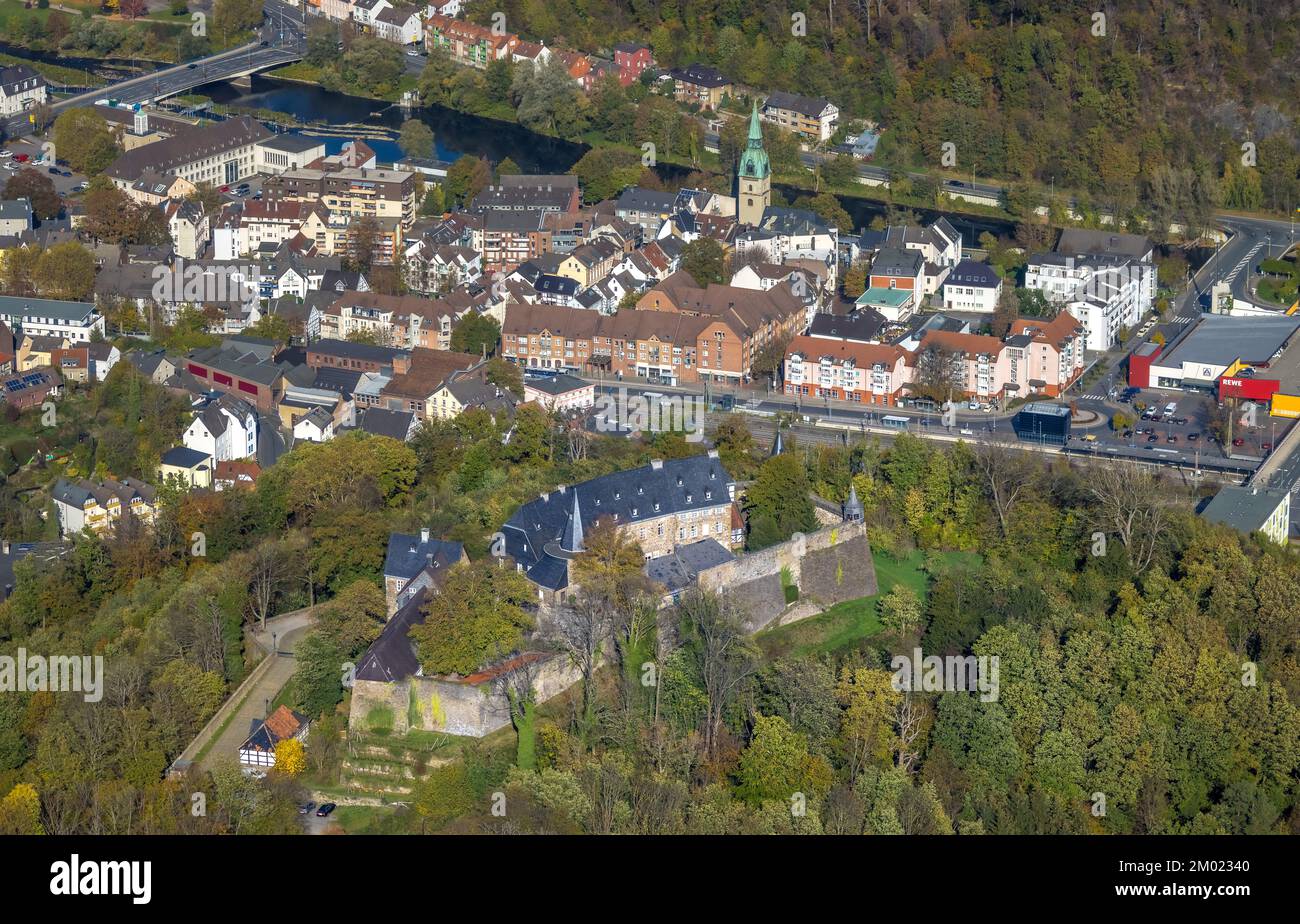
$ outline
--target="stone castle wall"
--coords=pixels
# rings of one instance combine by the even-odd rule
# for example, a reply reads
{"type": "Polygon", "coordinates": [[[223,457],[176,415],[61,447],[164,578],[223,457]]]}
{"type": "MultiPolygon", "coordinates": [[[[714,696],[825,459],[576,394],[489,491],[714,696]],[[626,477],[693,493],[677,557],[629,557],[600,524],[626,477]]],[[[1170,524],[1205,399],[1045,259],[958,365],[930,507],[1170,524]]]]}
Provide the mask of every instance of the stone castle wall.
{"type": "MultiPolygon", "coordinates": [[[[353,685],[349,721],[350,727],[366,730],[371,711],[381,706],[392,713],[394,735],[403,735],[412,728],[461,736],[482,737],[511,723],[505,696],[494,692],[491,682],[472,684],[431,677],[411,677],[394,683],[358,680],[353,685]]],[[[575,683],[581,677],[565,656],[555,655],[535,666],[533,687],[537,703],[543,703],[575,683]]]]}
{"type": "MultiPolygon", "coordinates": [[[[786,611],[784,583],[797,585],[801,600],[823,610],[839,602],[875,594],[877,586],[865,525],[860,523],[837,523],[808,534],[797,534],[785,542],[737,558],[700,573],[698,583],[702,589],[730,595],[749,611],[748,630],[756,633],[786,611]]],[[[805,606],[804,616],[813,612],[805,606]]]]}

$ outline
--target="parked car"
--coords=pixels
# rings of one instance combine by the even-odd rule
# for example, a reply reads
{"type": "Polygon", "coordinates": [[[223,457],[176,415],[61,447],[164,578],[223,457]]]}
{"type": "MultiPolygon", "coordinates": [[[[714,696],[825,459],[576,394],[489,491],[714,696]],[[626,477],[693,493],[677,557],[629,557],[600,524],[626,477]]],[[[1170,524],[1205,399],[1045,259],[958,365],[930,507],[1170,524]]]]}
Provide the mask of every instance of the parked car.
{"type": "Polygon", "coordinates": [[[1199,440],[1200,434],[1196,432],[1192,432],[1187,435],[1188,442],[1195,442],[1199,440]]]}
{"type": "Polygon", "coordinates": [[[316,811],[316,817],[325,817],[332,813],[336,807],[336,803],[330,802],[326,802],[319,807],[316,811]]]}
{"type": "Polygon", "coordinates": [[[1178,436],[1175,434],[1169,434],[1167,438],[1167,443],[1173,444],[1178,442],[1178,436]]]}
{"type": "Polygon", "coordinates": [[[25,163],[30,159],[30,155],[23,153],[18,154],[14,155],[14,160],[19,163],[25,163]]]}
{"type": "Polygon", "coordinates": [[[1147,440],[1148,443],[1157,442],[1159,438],[1157,434],[1153,433],[1149,433],[1147,440]]]}
{"type": "Polygon", "coordinates": [[[299,808],[299,814],[308,814],[316,808],[316,803],[313,801],[309,801],[302,804],[299,808]]]}
{"type": "Polygon", "coordinates": [[[1122,434],[1122,438],[1127,439],[1131,439],[1133,435],[1134,431],[1129,429],[1125,429],[1122,434]]]}

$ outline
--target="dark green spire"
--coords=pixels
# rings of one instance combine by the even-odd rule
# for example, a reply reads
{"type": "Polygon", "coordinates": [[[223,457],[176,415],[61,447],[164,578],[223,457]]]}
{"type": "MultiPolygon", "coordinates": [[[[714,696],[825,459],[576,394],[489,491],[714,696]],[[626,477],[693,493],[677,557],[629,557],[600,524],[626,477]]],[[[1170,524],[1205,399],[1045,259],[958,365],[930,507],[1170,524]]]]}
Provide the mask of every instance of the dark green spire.
{"type": "Polygon", "coordinates": [[[752,110],[748,134],[748,141],[747,146],[741,157],[739,167],[739,175],[744,178],[757,179],[767,178],[770,174],[770,165],[767,153],[764,149],[758,109],[755,100],[752,110]]]}

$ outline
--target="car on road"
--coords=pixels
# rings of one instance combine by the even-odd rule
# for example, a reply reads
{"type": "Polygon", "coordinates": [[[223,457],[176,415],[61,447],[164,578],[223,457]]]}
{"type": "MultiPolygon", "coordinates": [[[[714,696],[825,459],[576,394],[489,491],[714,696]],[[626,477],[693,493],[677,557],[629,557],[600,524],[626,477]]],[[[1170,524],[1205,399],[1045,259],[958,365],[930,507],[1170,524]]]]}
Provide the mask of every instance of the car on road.
{"type": "Polygon", "coordinates": [[[309,801],[302,804],[299,808],[299,814],[307,814],[313,811],[316,807],[316,803],[313,801],[309,801]]]}
{"type": "Polygon", "coordinates": [[[199,66],[195,63],[190,63],[187,65],[187,69],[195,69],[199,66]]]}
{"type": "Polygon", "coordinates": [[[968,410],[979,410],[981,404],[977,401],[973,400],[968,403],[968,410]]]}
{"type": "Polygon", "coordinates": [[[326,817],[333,812],[336,807],[336,803],[330,802],[326,802],[319,807],[315,813],[317,817],[326,817]]]}
{"type": "Polygon", "coordinates": [[[1085,442],[1096,442],[1097,438],[1095,434],[1088,433],[1090,434],[1085,434],[1080,438],[1085,442]]]}
{"type": "Polygon", "coordinates": [[[406,52],[406,56],[411,57],[417,57],[417,58],[421,56],[419,52],[415,50],[409,50],[406,52]]]}

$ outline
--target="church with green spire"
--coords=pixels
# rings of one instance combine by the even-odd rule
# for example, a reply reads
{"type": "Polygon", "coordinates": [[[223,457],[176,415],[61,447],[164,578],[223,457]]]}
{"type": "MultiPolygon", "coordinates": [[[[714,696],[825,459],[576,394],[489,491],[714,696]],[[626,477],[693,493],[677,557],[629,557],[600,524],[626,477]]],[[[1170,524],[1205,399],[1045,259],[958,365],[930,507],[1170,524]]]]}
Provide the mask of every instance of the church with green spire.
{"type": "Polygon", "coordinates": [[[737,180],[738,220],[742,223],[757,226],[771,200],[771,170],[767,153],[764,148],[757,104],[755,100],[751,114],[747,145],[740,158],[737,180]]]}

